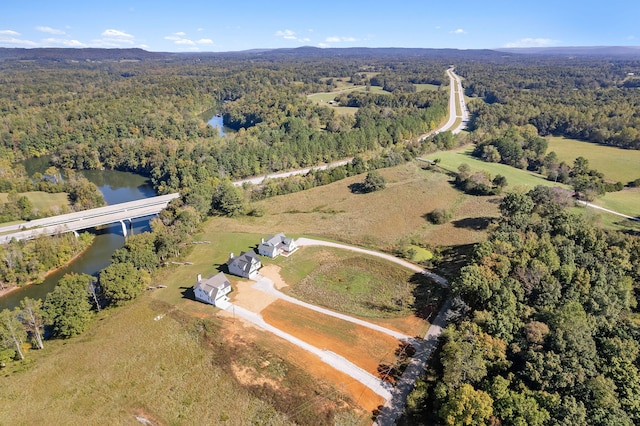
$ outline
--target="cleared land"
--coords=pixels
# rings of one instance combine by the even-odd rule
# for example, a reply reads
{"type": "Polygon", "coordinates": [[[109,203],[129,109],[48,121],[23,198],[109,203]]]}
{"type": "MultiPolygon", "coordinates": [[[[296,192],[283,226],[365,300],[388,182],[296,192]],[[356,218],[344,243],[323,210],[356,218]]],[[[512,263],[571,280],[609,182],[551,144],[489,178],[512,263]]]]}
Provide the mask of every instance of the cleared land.
{"type": "Polygon", "coordinates": [[[473,171],[487,171],[492,177],[498,174],[507,177],[508,186],[508,190],[513,190],[517,189],[528,190],[538,185],[557,186],[568,188],[568,186],[555,183],[547,180],[544,176],[525,170],[519,169],[503,164],[486,162],[471,155],[473,147],[466,146],[460,149],[449,151],[438,152],[427,157],[431,160],[440,159],[439,167],[451,172],[457,172],[459,166],[464,163],[468,164],[473,171]]]}
{"type": "Polygon", "coordinates": [[[425,91],[436,91],[440,89],[440,85],[430,84],[414,84],[415,87],[418,92],[425,91]]]}
{"type": "MultiPolygon", "coordinates": [[[[524,191],[531,189],[537,185],[554,186],[571,189],[570,186],[549,181],[543,176],[536,173],[508,166],[504,164],[485,162],[470,155],[473,147],[464,147],[457,150],[440,152],[427,156],[431,160],[440,159],[439,167],[450,172],[456,172],[460,164],[466,163],[475,171],[485,171],[493,176],[500,174],[506,177],[508,182],[507,191],[517,190],[524,191]]],[[[640,193],[638,189],[625,188],[623,191],[608,193],[604,196],[597,199],[592,203],[631,216],[640,216],[640,193]]],[[[596,212],[597,214],[591,216],[599,216],[603,217],[602,223],[618,229],[622,228],[635,227],[634,223],[629,225],[628,221],[621,221],[619,217],[602,212],[596,212]]],[[[599,147],[618,151],[618,155],[622,154],[640,152],[623,150],[606,147],[599,147]]],[[[591,161],[590,165],[599,170],[591,161]]],[[[594,145],[583,142],[578,142],[587,145],[594,145]]]]}
{"type": "Polygon", "coordinates": [[[355,324],[350,323],[297,306],[282,300],[278,300],[261,312],[266,322],[319,348],[329,350],[344,357],[373,375],[377,375],[377,370],[380,364],[393,364],[396,360],[395,351],[402,342],[392,337],[355,324]]]}
{"type": "MultiPolygon", "coordinates": [[[[342,405],[342,398],[333,389],[275,354],[252,343],[250,331],[243,338],[232,340],[221,334],[220,323],[196,320],[174,311],[155,321],[156,315],[172,310],[169,306],[155,302],[146,297],[135,304],[120,310],[104,312],[95,326],[78,339],[48,342],[44,353],[31,352],[29,356],[36,365],[24,372],[0,378],[0,398],[3,408],[0,412],[0,424],[102,424],[107,419],[114,424],[137,424],[134,415],[140,415],[155,424],[206,424],[230,422],[234,424],[263,424],[268,421],[274,424],[289,424],[286,418],[273,410],[268,404],[279,400],[280,410],[293,413],[293,419],[302,424],[327,423],[327,419],[314,413],[325,413],[328,408],[342,405]]],[[[353,414],[346,414],[341,414],[354,421],[353,414]]]]}
{"type": "MultiPolygon", "coordinates": [[[[51,210],[57,208],[69,207],[68,193],[50,193],[39,191],[32,191],[30,192],[20,193],[19,195],[24,195],[29,199],[35,209],[42,211],[43,210],[51,210]]],[[[7,193],[0,193],[0,203],[6,203],[8,194],[7,193]]]]}
{"type": "MultiPolygon", "coordinates": [[[[15,413],[20,413],[20,423],[29,424],[101,423],[108,418],[119,424],[135,422],[134,415],[139,414],[157,424],[238,422],[238,413],[242,413],[242,423],[287,422],[267,404],[271,403],[300,424],[357,424],[368,419],[372,409],[382,402],[374,393],[302,350],[253,327],[247,327],[227,312],[216,318],[216,308],[192,300],[192,286],[198,273],[204,276],[217,272],[232,250],[235,254],[254,247],[262,237],[281,231],[295,237],[304,233],[384,249],[391,249],[401,240],[411,236],[437,245],[466,244],[484,239],[485,230],[467,226],[466,220],[498,215],[496,205],[491,199],[466,196],[453,189],[446,175],[423,170],[415,162],[380,171],[387,180],[387,189],[371,194],[352,194],[347,186],[365,179],[362,175],[311,190],[261,201],[266,214],[262,217],[214,218],[207,222],[198,239],[210,243],[193,245],[184,258],[193,265],[171,265],[155,277],[154,285],[164,284],[168,287],[155,290],[130,307],[103,312],[90,330],[78,339],[49,342],[45,351],[28,354],[36,365],[21,373],[0,378],[0,399],[3,405],[0,424],[16,422],[15,413]],[[451,209],[456,224],[432,225],[423,216],[435,208],[451,209]],[[331,409],[338,412],[329,420],[331,409]],[[37,401],[29,396],[39,394],[37,401]]],[[[242,304],[260,297],[261,310],[269,315],[274,308],[263,294],[253,296],[248,293],[251,283],[231,277],[234,290],[230,297],[242,304]]],[[[407,317],[371,320],[410,335],[417,334],[427,322],[411,314],[407,317]]],[[[287,259],[279,259],[273,263],[283,267],[282,274],[298,261],[298,283],[314,266],[314,259],[304,259],[306,248],[287,259]]],[[[370,335],[369,330],[357,334],[370,335]]],[[[327,340],[335,331],[329,330],[327,340]]]]}
{"type": "Polygon", "coordinates": [[[291,234],[315,236],[341,241],[346,243],[390,251],[402,240],[411,237],[435,246],[449,246],[475,243],[486,238],[486,227],[476,225],[474,219],[498,217],[496,197],[476,197],[463,194],[453,187],[450,177],[445,174],[423,170],[418,163],[407,163],[396,167],[379,170],[387,183],[386,189],[367,194],[353,194],[348,187],[353,183],[362,182],[366,175],[354,176],[328,185],[297,193],[275,197],[255,203],[257,207],[261,207],[265,213],[263,217],[225,218],[213,218],[206,226],[206,232],[214,238],[216,232],[260,232],[266,235],[283,230],[291,234]],[[437,208],[445,209],[452,214],[452,221],[442,225],[433,225],[426,218],[427,214],[437,208]]]}
{"type": "MultiPolygon", "coordinates": [[[[425,277],[379,259],[334,249],[319,247],[311,247],[302,249],[296,256],[306,269],[311,266],[310,270],[299,281],[292,285],[288,292],[296,298],[337,311],[366,318],[390,318],[414,315],[425,317],[440,304],[440,287],[425,277]]],[[[300,268],[289,273],[287,267],[281,271],[286,281],[299,279],[300,268]]]]}
{"type": "Polygon", "coordinates": [[[384,90],[378,86],[355,86],[351,85],[344,88],[331,92],[323,92],[307,95],[308,99],[316,103],[335,109],[337,113],[354,115],[358,109],[357,107],[347,107],[336,104],[330,104],[329,102],[334,100],[337,95],[352,92],[363,92],[368,91],[375,94],[389,94],[390,92],[384,90]]]}
{"type": "Polygon", "coordinates": [[[581,156],[587,159],[591,168],[593,168],[604,174],[606,179],[613,182],[621,182],[625,184],[636,179],[640,178],[640,150],[629,150],[571,139],[562,137],[548,137],[549,145],[547,152],[555,152],[560,160],[572,165],[577,157],[581,156]]]}

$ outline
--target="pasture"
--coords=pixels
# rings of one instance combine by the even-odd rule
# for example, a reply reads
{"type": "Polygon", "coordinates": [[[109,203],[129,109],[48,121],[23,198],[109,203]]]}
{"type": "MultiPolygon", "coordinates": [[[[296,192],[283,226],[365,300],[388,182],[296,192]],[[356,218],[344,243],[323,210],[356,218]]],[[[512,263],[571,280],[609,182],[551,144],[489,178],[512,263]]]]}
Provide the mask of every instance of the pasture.
{"type": "Polygon", "coordinates": [[[625,184],[634,180],[640,178],[640,151],[636,150],[629,150],[572,139],[561,137],[547,137],[549,144],[547,153],[554,151],[560,160],[572,165],[575,159],[580,156],[586,158],[589,162],[590,167],[604,174],[606,180],[613,182],[621,182],[625,184]]]}
{"type": "Polygon", "coordinates": [[[429,84],[414,84],[415,87],[417,92],[426,91],[435,91],[440,90],[441,85],[429,84]]]}
{"type": "Polygon", "coordinates": [[[313,264],[313,268],[299,281],[295,281],[298,277],[296,273],[290,274],[287,267],[283,267],[281,273],[286,282],[290,283],[289,293],[296,298],[340,312],[367,318],[390,318],[414,315],[421,316],[426,307],[439,305],[441,296],[440,287],[423,276],[386,261],[341,250],[322,247],[306,247],[292,257],[290,263],[301,262],[306,265],[313,264]]]}
{"type": "Polygon", "coordinates": [[[439,167],[447,171],[457,173],[458,168],[461,164],[465,163],[469,165],[472,171],[485,171],[493,177],[498,174],[506,177],[508,183],[507,190],[511,191],[516,190],[521,190],[526,191],[538,185],[557,186],[568,188],[568,186],[549,181],[542,175],[522,169],[518,169],[504,164],[486,162],[471,155],[473,148],[472,146],[467,146],[457,150],[437,152],[428,156],[430,160],[440,159],[439,167]]]}
{"type": "Polygon", "coordinates": [[[334,415],[353,424],[355,412],[334,388],[308,374],[301,368],[250,342],[251,330],[234,340],[225,335],[219,320],[201,319],[186,316],[166,305],[144,297],[137,302],[121,309],[104,311],[91,329],[77,339],[49,341],[42,352],[31,351],[29,355],[35,365],[25,371],[0,377],[1,424],[101,424],[107,419],[114,424],[138,424],[137,415],[153,424],[215,424],[229,421],[233,424],[289,424],[334,423],[334,415]],[[289,418],[273,409],[272,403],[282,412],[291,411],[294,415],[289,418]],[[154,320],[160,314],[166,314],[159,320],[154,320]],[[290,409],[305,406],[306,410],[290,409]]]}
{"type": "MultiPolygon", "coordinates": [[[[29,191],[31,192],[20,193],[19,196],[26,196],[32,204],[34,209],[38,211],[54,211],[57,209],[67,209],[69,206],[68,193],[50,193],[39,191],[29,191]]],[[[6,203],[8,195],[7,193],[0,193],[0,203],[6,203]]]]}
{"type": "Polygon", "coordinates": [[[294,234],[325,238],[384,251],[393,251],[401,240],[411,237],[432,246],[452,246],[469,244],[481,241],[486,237],[486,229],[466,225],[474,219],[499,216],[495,197],[476,197],[464,194],[453,187],[450,177],[445,174],[421,169],[418,163],[411,162],[379,171],[387,182],[386,189],[367,194],[353,194],[348,186],[364,181],[365,174],[355,176],[327,185],[296,193],[274,197],[253,203],[265,212],[263,217],[213,218],[205,226],[206,232],[258,232],[266,235],[281,231],[294,234]],[[451,213],[452,221],[441,225],[432,225],[425,216],[438,207],[451,213]]]}

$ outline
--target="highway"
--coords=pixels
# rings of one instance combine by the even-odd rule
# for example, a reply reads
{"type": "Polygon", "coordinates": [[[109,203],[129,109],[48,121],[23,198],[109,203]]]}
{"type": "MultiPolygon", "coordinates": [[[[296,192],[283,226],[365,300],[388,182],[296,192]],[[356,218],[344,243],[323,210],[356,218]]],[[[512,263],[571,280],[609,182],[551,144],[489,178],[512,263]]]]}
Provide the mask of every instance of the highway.
{"type": "Polygon", "coordinates": [[[5,244],[14,238],[19,240],[32,239],[44,235],[50,235],[81,230],[95,227],[101,225],[114,223],[157,214],[166,207],[171,200],[179,197],[179,193],[171,194],[122,203],[66,214],[55,216],[7,226],[0,228],[0,244],[5,244]]]}
{"type": "MultiPolygon", "coordinates": [[[[469,119],[469,113],[465,104],[463,90],[460,77],[453,72],[453,67],[446,70],[450,80],[449,118],[446,123],[438,128],[417,138],[419,142],[435,134],[445,131],[450,131],[456,135],[465,128],[469,119]],[[458,115],[456,105],[458,103],[462,115],[458,115]],[[462,119],[460,123],[454,127],[455,124],[458,119],[462,119]]],[[[352,158],[345,159],[330,163],[306,168],[252,177],[232,182],[236,186],[242,186],[244,183],[257,185],[262,183],[267,179],[284,178],[296,175],[303,175],[308,173],[312,170],[324,170],[329,169],[347,164],[351,162],[352,158]]]]}

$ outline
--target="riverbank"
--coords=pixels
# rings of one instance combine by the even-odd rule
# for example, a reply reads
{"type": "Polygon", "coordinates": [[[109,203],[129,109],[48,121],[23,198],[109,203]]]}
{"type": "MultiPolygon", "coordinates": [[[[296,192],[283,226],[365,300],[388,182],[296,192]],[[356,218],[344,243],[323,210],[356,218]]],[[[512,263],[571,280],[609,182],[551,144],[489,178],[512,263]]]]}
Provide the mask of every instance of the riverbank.
{"type": "MultiPolygon", "coordinates": [[[[68,261],[61,265],[46,272],[42,278],[42,280],[59,271],[64,268],[68,267],[71,263],[86,252],[91,246],[93,240],[92,238],[92,242],[70,258],[68,261]]],[[[29,281],[22,285],[16,285],[0,289],[0,298],[4,297],[13,292],[28,286],[36,284],[36,281],[29,281]]]]}

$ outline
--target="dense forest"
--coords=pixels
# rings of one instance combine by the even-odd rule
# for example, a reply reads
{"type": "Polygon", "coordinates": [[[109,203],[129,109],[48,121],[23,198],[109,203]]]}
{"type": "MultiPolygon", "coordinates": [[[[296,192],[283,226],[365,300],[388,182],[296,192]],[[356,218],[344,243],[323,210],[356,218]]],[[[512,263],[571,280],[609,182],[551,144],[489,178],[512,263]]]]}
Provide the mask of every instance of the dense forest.
{"type": "Polygon", "coordinates": [[[536,56],[523,58],[506,58],[502,61],[478,63],[463,63],[456,67],[456,72],[465,78],[465,92],[468,96],[482,98],[485,102],[471,102],[469,107],[473,117],[472,128],[488,132],[506,126],[516,126],[533,125],[540,136],[559,135],[630,149],[640,149],[640,94],[637,75],[640,64],[639,60],[612,60],[608,58],[579,58],[540,57],[536,56]]]}
{"type": "Polygon", "coordinates": [[[471,263],[463,269],[451,287],[460,317],[443,332],[441,346],[427,379],[418,384],[410,400],[408,417],[411,423],[535,425],[631,425],[640,423],[640,371],[638,367],[640,328],[637,311],[638,283],[640,276],[640,240],[636,237],[595,228],[580,215],[568,211],[561,195],[548,187],[538,187],[526,194],[508,193],[500,205],[502,217],[487,241],[476,246],[471,263]]]}
{"type": "MultiPolygon", "coordinates": [[[[179,191],[183,195],[151,222],[152,232],[131,237],[97,279],[76,274],[66,277],[44,302],[28,301],[15,311],[2,311],[0,363],[23,357],[19,347],[26,338],[42,349],[42,336],[64,338],[79,334],[89,325],[95,311],[128,303],[146,288],[150,275],[186,249],[201,222],[212,215],[262,214],[247,205],[247,201],[305,189],[408,160],[428,151],[453,148],[457,143],[474,142],[478,158],[545,173],[550,180],[570,183],[585,200],[620,186],[607,181],[582,158],[569,166],[546,154],[546,135],[563,135],[630,149],[640,149],[640,94],[635,77],[640,61],[630,58],[524,56],[483,52],[439,52],[433,55],[412,51],[369,51],[322,52],[312,51],[281,51],[256,54],[159,56],[133,52],[124,63],[99,56],[89,60],[0,60],[0,190],[9,193],[9,202],[0,207],[0,220],[31,219],[45,212],[33,212],[21,191],[69,192],[73,207],[86,208],[100,204],[95,189],[73,171],[105,168],[131,171],[148,176],[159,193],[179,191]],[[456,137],[447,132],[425,140],[419,138],[447,118],[448,90],[445,70],[453,63],[463,80],[472,116],[470,134],[456,137]],[[354,158],[349,165],[283,180],[272,180],[258,188],[237,188],[231,180],[346,158],[354,158]],[[358,89],[335,95],[335,106],[358,108],[352,115],[309,100],[306,95],[337,90],[347,84],[358,89]],[[19,161],[50,154],[53,166],[42,175],[27,176],[19,161]],[[202,117],[218,112],[232,131],[221,137],[202,117]],[[417,91],[416,84],[435,84],[440,89],[417,91]]],[[[430,371],[411,396],[406,420],[413,424],[640,424],[639,330],[636,306],[640,279],[640,245],[637,236],[604,231],[565,208],[566,196],[540,186],[527,194],[507,193],[500,206],[503,216],[487,241],[476,246],[470,262],[453,282],[458,318],[444,332],[441,346],[430,371]]],[[[64,237],[0,246],[0,286],[39,280],[45,271],[63,263],[88,240],[64,237]]],[[[503,176],[475,176],[463,167],[454,183],[462,190],[480,195],[501,193],[507,182],[503,176]]]]}

